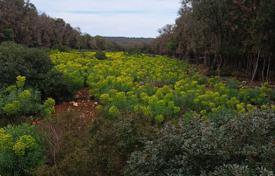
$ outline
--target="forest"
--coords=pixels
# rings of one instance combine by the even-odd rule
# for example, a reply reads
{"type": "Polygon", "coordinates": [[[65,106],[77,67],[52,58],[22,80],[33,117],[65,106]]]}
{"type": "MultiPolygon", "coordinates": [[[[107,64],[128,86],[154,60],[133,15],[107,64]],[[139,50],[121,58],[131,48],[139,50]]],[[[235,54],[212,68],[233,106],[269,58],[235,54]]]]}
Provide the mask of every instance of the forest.
{"type": "Polygon", "coordinates": [[[54,18],[38,11],[33,3],[27,0],[0,0],[0,176],[225,176],[275,176],[275,59],[275,1],[269,0],[262,1],[256,0],[181,0],[181,6],[175,24],[169,24],[159,30],[159,36],[155,38],[92,36],[72,26],[60,18],[54,18]]]}
{"type": "Polygon", "coordinates": [[[59,18],[52,18],[45,13],[39,14],[38,11],[34,5],[28,1],[20,0],[1,0],[0,3],[0,41],[14,41],[21,44],[31,47],[53,48],[62,50],[71,48],[78,49],[98,49],[102,50],[107,49],[113,50],[112,49],[118,50],[119,46],[112,42],[105,40],[102,37],[98,36],[93,37],[88,34],[81,32],[79,28],[73,28],[70,24],[66,23],[63,19],[59,18]]]}
{"type": "Polygon", "coordinates": [[[275,66],[274,56],[275,40],[275,1],[271,0],[260,1],[256,0],[247,1],[239,0],[227,0],[223,1],[215,0],[183,0],[179,18],[176,21],[175,25],[167,25],[160,30],[160,36],[153,42],[153,52],[160,54],[165,54],[187,59],[193,63],[206,65],[216,75],[248,77],[252,81],[256,79],[263,81],[269,81],[275,78],[274,72],[275,66]],[[231,70],[242,70],[235,73],[231,70]]]}

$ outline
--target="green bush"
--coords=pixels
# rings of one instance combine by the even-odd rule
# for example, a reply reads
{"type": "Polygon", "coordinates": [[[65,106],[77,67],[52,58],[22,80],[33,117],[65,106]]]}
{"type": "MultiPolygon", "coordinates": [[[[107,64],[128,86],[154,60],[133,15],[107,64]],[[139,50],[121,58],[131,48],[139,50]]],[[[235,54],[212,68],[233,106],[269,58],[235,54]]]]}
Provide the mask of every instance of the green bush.
{"type": "Polygon", "coordinates": [[[29,48],[10,42],[3,42],[0,46],[0,88],[10,85],[14,83],[18,75],[23,75],[27,78],[26,85],[37,89],[41,91],[43,99],[47,97],[52,97],[58,100],[62,100],[65,98],[72,96],[72,92],[70,89],[69,85],[65,83],[63,76],[60,72],[56,71],[46,51],[41,49],[29,48]]]}
{"type": "Polygon", "coordinates": [[[95,55],[96,58],[100,60],[104,60],[108,58],[107,57],[103,51],[97,51],[95,55]]]}
{"type": "Polygon", "coordinates": [[[32,174],[35,168],[43,164],[44,158],[42,139],[38,134],[35,127],[25,124],[18,126],[9,126],[5,128],[0,128],[0,175],[11,176],[27,176],[32,174]]]}
{"type": "Polygon", "coordinates": [[[17,79],[16,84],[0,90],[0,119],[3,119],[16,120],[14,119],[25,115],[28,116],[34,115],[35,116],[47,116],[51,115],[54,111],[55,100],[51,99],[53,98],[48,98],[43,104],[40,96],[40,92],[32,89],[27,89],[25,88],[25,84],[26,78],[23,76],[17,76],[17,79]]]}
{"type": "Polygon", "coordinates": [[[25,75],[28,81],[27,84],[36,88],[40,81],[45,80],[45,75],[52,69],[53,65],[47,53],[40,49],[27,48],[21,45],[16,44],[11,42],[3,42],[0,46],[0,85],[9,85],[13,83],[18,75],[25,75]]]}
{"type": "Polygon", "coordinates": [[[63,74],[55,69],[51,69],[45,76],[45,78],[43,81],[39,82],[39,90],[40,90],[42,95],[42,99],[44,99],[48,97],[52,97],[53,98],[57,101],[60,102],[66,100],[68,100],[73,97],[74,90],[71,85],[70,85],[66,82],[63,74]]]}
{"type": "Polygon", "coordinates": [[[177,125],[168,125],[159,136],[155,140],[147,142],[144,150],[135,152],[132,155],[125,170],[125,175],[130,176],[159,175],[202,175],[239,175],[234,173],[234,171],[246,174],[249,173],[258,173],[258,168],[262,168],[266,174],[274,172],[274,157],[275,151],[274,146],[275,122],[275,112],[256,112],[239,117],[230,119],[218,125],[213,123],[196,120],[191,121],[189,124],[185,125],[180,121],[177,125]],[[237,165],[241,167],[238,170],[230,167],[222,167],[225,165],[237,165]],[[223,174],[225,173],[232,173],[230,174],[223,174]]]}

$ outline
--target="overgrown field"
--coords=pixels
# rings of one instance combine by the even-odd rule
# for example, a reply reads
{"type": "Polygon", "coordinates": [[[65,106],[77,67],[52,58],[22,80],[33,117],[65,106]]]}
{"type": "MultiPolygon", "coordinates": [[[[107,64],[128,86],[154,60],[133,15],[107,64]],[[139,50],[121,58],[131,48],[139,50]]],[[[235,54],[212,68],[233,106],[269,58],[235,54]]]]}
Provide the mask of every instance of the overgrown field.
{"type": "Polygon", "coordinates": [[[158,122],[162,122],[169,119],[182,117],[188,119],[195,115],[212,118],[211,117],[218,113],[224,112],[237,113],[251,112],[257,109],[275,109],[273,104],[274,98],[274,92],[266,82],[261,86],[252,88],[242,84],[236,80],[232,79],[222,80],[217,77],[210,78],[201,74],[193,67],[181,61],[171,59],[163,56],[133,55],[129,55],[121,52],[111,53],[107,53],[107,59],[99,60],[95,58],[95,53],[90,52],[82,53],[73,52],[69,53],[59,52],[53,52],[51,55],[52,60],[58,70],[63,72],[72,89],[77,89],[84,86],[89,86],[91,96],[95,96],[99,100],[100,104],[97,109],[109,117],[117,117],[124,113],[134,113],[148,118],[158,122]]]}
{"type": "Polygon", "coordinates": [[[187,175],[194,176],[201,175],[210,176],[217,175],[228,176],[237,173],[244,175],[274,175],[274,148],[275,90],[267,83],[251,87],[234,79],[214,77],[208,77],[200,73],[197,68],[185,62],[162,56],[153,56],[141,54],[131,54],[120,52],[105,53],[101,51],[95,52],[78,52],[74,51],[66,52],[52,51],[48,53],[41,49],[34,49],[8,42],[0,44],[0,76],[0,107],[0,175],[11,176],[53,176],[88,175],[103,176],[112,175],[116,176],[163,175],[187,175]],[[88,120],[84,115],[91,112],[88,120]]]}

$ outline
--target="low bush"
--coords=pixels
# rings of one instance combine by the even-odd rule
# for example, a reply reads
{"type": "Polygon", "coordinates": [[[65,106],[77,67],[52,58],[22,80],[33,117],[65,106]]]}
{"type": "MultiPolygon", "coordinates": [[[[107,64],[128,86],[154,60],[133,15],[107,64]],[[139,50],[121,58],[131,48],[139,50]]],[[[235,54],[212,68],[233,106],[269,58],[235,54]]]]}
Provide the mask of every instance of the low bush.
{"type": "Polygon", "coordinates": [[[25,176],[32,175],[34,170],[44,162],[44,152],[42,138],[37,132],[35,127],[25,124],[18,126],[10,126],[0,129],[0,175],[7,176],[25,176]]]}
{"type": "Polygon", "coordinates": [[[154,141],[148,141],[144,149],[133,153],[129,161],[124,174],[128,176],[152,176],[156,175],[160,176],[169,175],[222,175],[226,176],[233,175],[262,175],[274,175],[274,156],[275,152],[274,145],[275,123],[275,112],[255,112],[226,120],[218,125],[211,122],[195,120],[185,125],[181,121],[176,125],[168,125],[154,141]]]}
{"type": "Polygon", "coordinates": [[[71,99],[73,96],[74,91],[75,91],[70,84],[65,81],[64,75],[60,72],[53,68],[53,69],[48,72],[45,76],[45,78],[43,81],[39,82],[39,86],[42,95],[42,99],[46,99],[47,97],[51,97],[55,99],[58,103],[59,102],[71,99]]]}
{"type": "Polygon", "coordinates": [[[4,119],[8,119],[11,123],[14,120],[19,117],[26,116],[47,116],[51,115],[54,111],[54,109],[55,101],[51,98],[47,99],[43,104],[40,96],[40,92],[32,89],[29,89],[25,88],[25,84],[26,78],[22,76],[17,76],[17,79],[16,84],[0,90],[0,120],[4,119]]]}

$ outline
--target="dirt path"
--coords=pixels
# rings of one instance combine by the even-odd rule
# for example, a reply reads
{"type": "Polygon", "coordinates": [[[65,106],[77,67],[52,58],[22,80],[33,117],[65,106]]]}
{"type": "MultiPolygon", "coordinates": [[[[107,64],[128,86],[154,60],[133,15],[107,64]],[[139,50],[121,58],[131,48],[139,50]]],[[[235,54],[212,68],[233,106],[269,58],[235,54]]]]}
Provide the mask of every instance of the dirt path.
{"type": "Polygon", "coordinates": [[[65,112],[75,112],[80,113],[80,118],[83,119],[83,122],[86,123],[93,121],[93,120],[95,116],[95,108],[97,104],[98,103],[91,100],[90,99],[89,93],[87,89],[83,89],[79,91],[78,91],[75,96],[73,101],[68,102],[64,102],[60,104],[55,106],[55,111],[56,115],[61,114],[65,112]]]}

